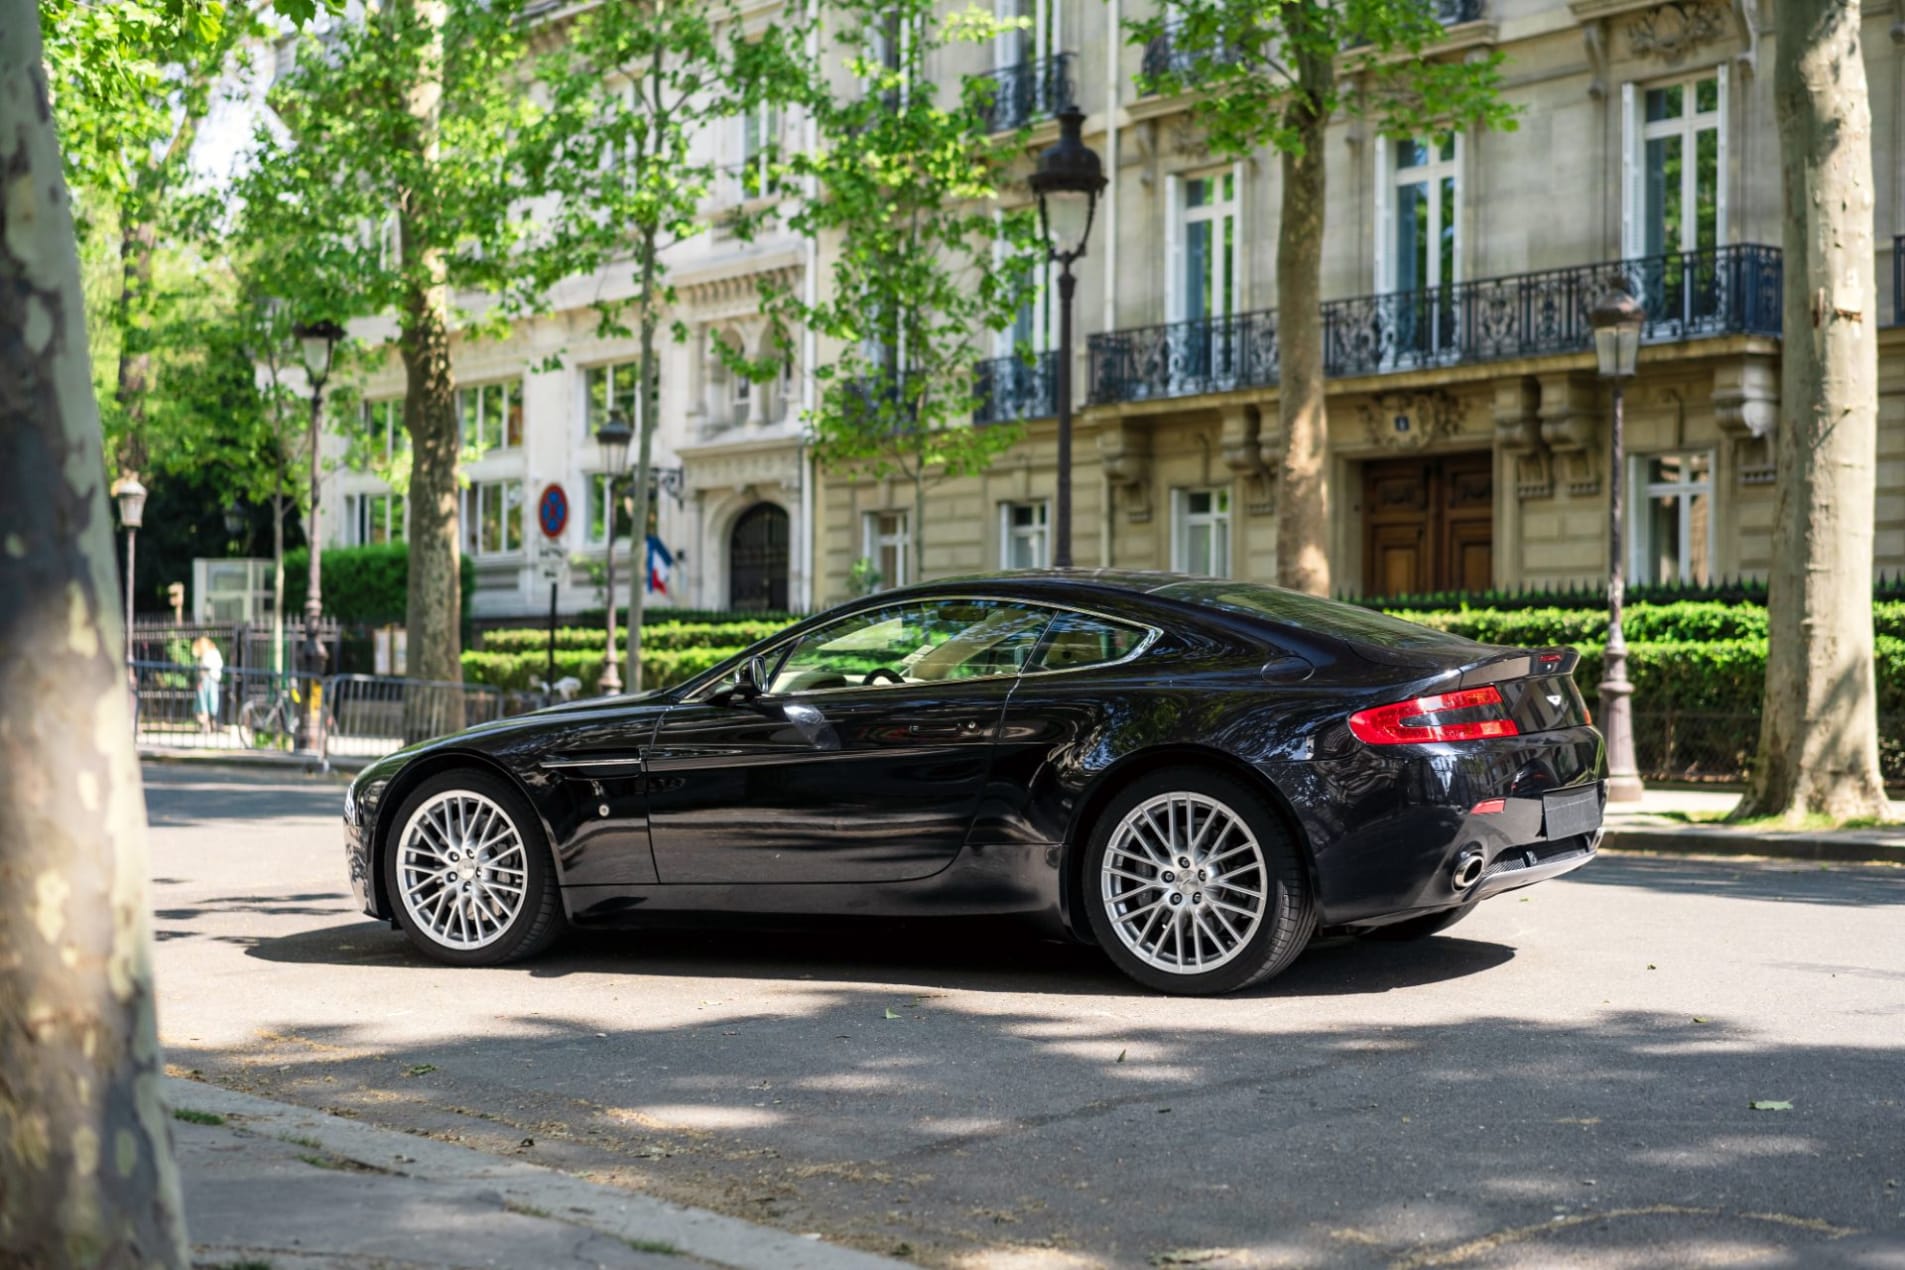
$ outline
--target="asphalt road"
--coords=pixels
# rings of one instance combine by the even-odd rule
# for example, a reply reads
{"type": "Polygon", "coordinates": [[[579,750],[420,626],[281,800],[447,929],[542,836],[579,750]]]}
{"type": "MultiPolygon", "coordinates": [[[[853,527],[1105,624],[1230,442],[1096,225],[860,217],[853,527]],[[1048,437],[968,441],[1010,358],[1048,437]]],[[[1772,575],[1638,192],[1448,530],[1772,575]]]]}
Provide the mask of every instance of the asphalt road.
{"type": "Polygon", "coordinates": [[[351,911],[338,826],[339,784],[211,769],[148,766],[162,1037],[174,1072],[529,1159],[658,1195],[936,1265],[1499,1267],[1707,1265],[1905,1267],[1905,869],[1607,856],[1568,878],[1490,901],[1449,934],[1411,945],[1320,943],[1272,984],[1232,1000],[1172,1000],[1130,986],[1094,952],[976,923],[575,937],[532,965],[455,971],[421,959],[398,934],[351,911]]]}

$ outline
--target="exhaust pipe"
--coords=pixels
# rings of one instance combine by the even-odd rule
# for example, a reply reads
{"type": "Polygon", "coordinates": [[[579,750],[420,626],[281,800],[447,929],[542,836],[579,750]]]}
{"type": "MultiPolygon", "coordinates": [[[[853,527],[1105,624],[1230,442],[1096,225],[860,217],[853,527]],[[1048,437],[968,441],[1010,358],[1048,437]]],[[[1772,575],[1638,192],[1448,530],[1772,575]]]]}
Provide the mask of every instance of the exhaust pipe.
{"type": "Polygon", "coordinates": [[[1463,850],[1456,859],[1453,872],[1453,885],[1458,892],[1466,891],[1475,885],[1481,878],[1484,867],[1483,854],[1479,848],[1471,846],[1463,850]]]}

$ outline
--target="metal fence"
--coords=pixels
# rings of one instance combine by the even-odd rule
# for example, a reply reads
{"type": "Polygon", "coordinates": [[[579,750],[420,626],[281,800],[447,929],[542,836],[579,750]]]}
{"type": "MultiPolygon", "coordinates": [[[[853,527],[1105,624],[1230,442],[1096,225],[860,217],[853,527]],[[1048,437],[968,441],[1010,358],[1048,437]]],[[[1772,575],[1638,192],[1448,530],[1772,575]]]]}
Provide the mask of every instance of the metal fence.
{"type": "Polygon", "coordinates": [[[227,666],[214,675],[194,664],[172,661],[139,661],[130,667],[135,743],[147,749],[279,753],[323,763],[335,758],[376,758],[413,743],[544,705],[538,694],[506,694],[495,686],[360,675],[319,676],[227,666]]]}

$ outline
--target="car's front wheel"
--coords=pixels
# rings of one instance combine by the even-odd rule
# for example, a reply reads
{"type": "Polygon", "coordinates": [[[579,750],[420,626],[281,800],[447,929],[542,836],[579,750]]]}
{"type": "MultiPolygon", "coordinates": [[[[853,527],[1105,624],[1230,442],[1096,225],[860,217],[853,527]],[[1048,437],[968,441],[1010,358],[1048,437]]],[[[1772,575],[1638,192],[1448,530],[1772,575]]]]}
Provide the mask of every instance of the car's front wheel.
{"type": "Polygon", "coordinates": [[[1260,793],[1227,776],[1179,767],[1140,777],[1114,798],[1095,822],[1084,861],[1087,914],[1096,939],[1119,968],[1142,984],[1167,992],[1200,995],[1233,991],[1268,978],[1285,968],[1304,948],[1316,924],[1314,903],[1297,844],[1260,793]]]}
{"type": "Polygon", "coordinates": [[[384,862],[386,882],[400,926],[418,947],[437,960],[456,965],[489,966],[523,959],[543,950],[563,932],[565,921],[550,854],[532,808],[518,791],[499,776],[477,770],[458,770],[433,776],[414,789],[397,812],[384,862]]]}

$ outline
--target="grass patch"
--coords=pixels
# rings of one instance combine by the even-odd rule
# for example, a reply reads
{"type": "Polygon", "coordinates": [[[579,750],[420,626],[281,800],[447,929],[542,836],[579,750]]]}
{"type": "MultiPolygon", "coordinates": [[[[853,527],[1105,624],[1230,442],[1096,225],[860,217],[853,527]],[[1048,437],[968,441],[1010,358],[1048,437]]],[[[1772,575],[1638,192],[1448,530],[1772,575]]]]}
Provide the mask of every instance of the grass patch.
{"type": "Polygon", "coordinates": [[[1899,827],[1902,822],[1874,817],[1855,817],[1841,820],[1819,813],[1809,813],[1791,822],[1779,816],[1756,817],[1731,821],[1729,811],[1713,810],[1655,812],[1662,819],[1689,825],[1734,828],[1751,831],[1804,831],[1821,832],[1899,827]]]}
{"type": "Polygon", "coordinates": [[[555,1215],[548,1210],[537,1206],[513,1200],[505,1199],[503,1206],[504,1210],[515,1214],[544,1219],[552,1219],[555,1215]]]}
{"type": "Polygon", "coordinates": [[[321,1143],[314,1139],[307,1136],[291,1135],[285,1135],[280,1140],[292,1145],[301,1146],[314,1151],[323,1151],[324,1149],[321,1143]]]}
{"type": "Polygon", "coordinates": [[[260,1260],[243,1260],[239,1261],[214,1263],[194,1262],[194,1270],[272,1270],[271,1262],[260,1260]]]}
{"type": "Polygon", "coordinates": [[[172,1113],[174,1119],[191,1124],[214,1126],[220,1126],[226,1124],[223,1115],[184,1108],[175,1108],[172,1113]]]}
{"type": "Polygon", "coordinates": [[[300,1161],[314,1167],[333,1170],[343,1170],[346,1166],[344,1162],[331,1158],[307,1153],[303,1153],[296,1156],[300,1161]]]}
{"type": "Polygon", "coordinates": [[[676,1256],[681,1255],[680,1250],[674,1245],[666,1241],[623,1237],[623,1242],[634,1251],[661,1255],[676,1256]]]}

